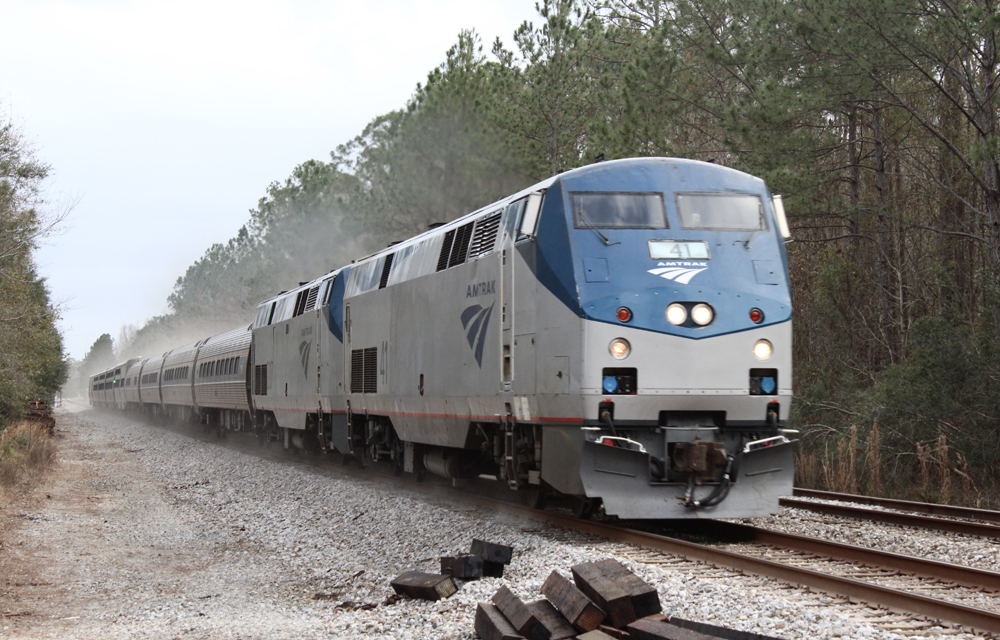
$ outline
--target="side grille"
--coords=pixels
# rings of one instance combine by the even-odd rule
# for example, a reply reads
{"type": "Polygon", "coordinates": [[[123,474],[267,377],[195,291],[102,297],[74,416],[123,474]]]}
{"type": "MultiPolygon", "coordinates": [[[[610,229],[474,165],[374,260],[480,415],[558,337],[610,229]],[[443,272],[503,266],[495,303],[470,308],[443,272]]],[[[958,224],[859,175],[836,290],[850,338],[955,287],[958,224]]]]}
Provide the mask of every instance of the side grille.
{"type": "Polygon", "coordinates": [[[447,268],[450,254],[455,234],[455,230],[450,230],[445,235],[438,261],[436,271],[441,271],[447,268]]]}
{"type": "Polygon", "coordinates": [[[394,254],[390,254],[386,256],[381,276],[379,285],[379,289],[386,288],[389,277],[393,261],[394,254]]]}
{"type": "Polygon", "coordinates": [[[319,292],[319,285],[309,290],[306,299],[304,311],[309,311],[315,308],[319,292]]]}
{"type": "Polygon", "coordinates": [[[376,347],[364,349],[364,393],[377,393],[378,356],[376,347]]]}
{"type": "Polygon", "coordinates": [[[448,263],[448,268],[462,264],[466,261],[469,246],[472,236],[474,222],[462,226],[457,231],[448,263]]]}
{"type": "Polygon", "coordinates": [[[254,368],[254,395],[261,396],[267,396],[267,365],[256,365],[254,368]]]}
{"type": "Polygon", "coordinates": [[[364,350],[360,349],[356,350],[352,350],[351,357],[351,378],[350,389],[351,393],[362,393],[364,388],[363,381],[364,350]]]}
{"type": "Polygon", "coordinates": [[[352,350],[351,359],[351,383],[350,387],[351,393],[377,393],[378,359],[377,347],[372,348],[352,350]]]}
{"type": "Polygon", "coordinates": [[[475,231],[469,251],[468,259],[473,259],[492,251],[495,243],[501,220],[502,210],[477,221],[475,231]]]}

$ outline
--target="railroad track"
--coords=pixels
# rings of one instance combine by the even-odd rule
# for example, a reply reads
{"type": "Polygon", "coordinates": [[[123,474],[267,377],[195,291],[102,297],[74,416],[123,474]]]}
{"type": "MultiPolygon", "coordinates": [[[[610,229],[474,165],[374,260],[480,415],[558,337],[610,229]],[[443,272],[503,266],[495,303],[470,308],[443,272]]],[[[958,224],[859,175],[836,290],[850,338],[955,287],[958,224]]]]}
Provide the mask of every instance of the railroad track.
{"type": "Polygon", "coordinates": [[[995,523],[1000,525],[1000,511],[989,510],[930,503],[925,503],[831,492],[797,488],[793,490],[795,496],[801,497],[853,503],[924,514],[929,515],[995,523]]]}
{"type": "MultiPolygon", "coordinates": [[[[671,565],[681,558],[705,563],[729,570],[768,578],[884,608],[963,627],[971,631],[1000,635],[1000,573],[803,537],[727,522],[697,520],[699,534],[728,539],[729,548],[692,542],[658,532],[635,528],[629,524],[585,520],[549,511],[541,511],[497,497],[488,497],[453,488],[442,482],[428,482],[437,496],[500,510],[528,520],[556,525],[568,530],[638,547],[631,559],[650,564],[671,565]]],[[[291,455],[260,447],[244,438],[233,437],[231,443],[247,454],[283,461],[295,460],[327,471],[381,481],[411,490],[421,485],[376,468],[343,467],[323,458],[291,455]]],[[[199,427],[158,424],[183,435],[207,441],[221,442],[217,436],[205,434],[199,427]]],[[[884,618],[896,628],[920,628],[894,617],[884,618]]],[[[488,483],[476,483],[477,490],[488,483]]]]}
{"type": "MultiPolygon", "coordinates": [[[[965,518],[955,519],[895,511],[887,511],[843,504],[833,504],[786,497],[779,500],[781,506],[801,509],[823,514],[925,529],[952,532],[966,535],[993,538],[1000,538],[1000,524],[965,518]]],[[[919,505],[925,503],[907,503],[903,501],[892,501],[870,498],[872,506],[886,506],[875,502],[919,505]]],[[[983,514],[1000,514],[996,512],[977,510],[967,510],[983,514]]],[[[925,507],[945,507],[945,505],[934,505],[926,504],[925,507]]],[[[795,489],[796,495],[801,495],[803,490],[795,489]]],[[[905,507],[896,506],[891,508],[896,509],[905,507]]],[[[947,509],[960,509],[955,506],[947,509]]],[[[860,501],[863,497],[855,496],[860,501]]]]}

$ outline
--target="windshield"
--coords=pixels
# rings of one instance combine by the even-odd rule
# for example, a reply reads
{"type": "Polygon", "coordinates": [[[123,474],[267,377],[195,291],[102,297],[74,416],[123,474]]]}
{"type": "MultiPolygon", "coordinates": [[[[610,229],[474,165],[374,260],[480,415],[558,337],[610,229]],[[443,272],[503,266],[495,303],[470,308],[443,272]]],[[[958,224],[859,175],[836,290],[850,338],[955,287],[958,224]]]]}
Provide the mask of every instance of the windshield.
{"type": "Polygon", "coordinates": [[[676,198],[681,227],[685,229],[718,230],[752,231],[767,230],[761,196],[752,194],[677,194],[676,198]]]}
{"type": "Polygon", "coordinates": [[[635,228],[664,229],[668,228],[665,208],[662,193],[574,192],[570,194],[574,218],[575,228],[635,228]]]}

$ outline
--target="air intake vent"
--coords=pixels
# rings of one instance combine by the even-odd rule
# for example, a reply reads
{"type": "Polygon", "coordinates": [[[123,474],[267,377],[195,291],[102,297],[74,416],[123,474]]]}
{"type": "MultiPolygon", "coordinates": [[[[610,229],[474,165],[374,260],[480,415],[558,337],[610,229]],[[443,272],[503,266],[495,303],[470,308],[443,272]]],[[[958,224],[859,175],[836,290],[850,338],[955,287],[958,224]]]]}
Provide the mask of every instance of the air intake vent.
{"type": "Polygon", "coordinates": [[[491,252],[494,246],[501,220],[502,210],[477,221],[474,236],[469,251],[468,259],[470,260],[491,252]]]}
{"type": "Polygon", "coordinates": [[[448,263],[448,268],[462,264],[466,261],[469,246],[472,236],[474,222],[462,226],[457,231],[448,263]]]}
{"type": "Polygon", "coordinates": [[[254,395],[259,396],[267,396],[267,365],[256,365],[254,368],[254,395]]]}
{"type": "Polygon", "coordinates": [[[379,289],[384,289],[387,285],[393,261],[394,254],[390,254],[384,258],[385,260],[381,276],[379,285],[379,289]]]}
{"type": "Polygon", "coordinates": [[[293,311],[293,317],[297,317],[303,313],[305,309],[306,300],[307,296],[307,290],[302,290],[297,293],[294,310],[293,311]]]}
{"type": "Polygon", "coordinates": [[[352,350],[351,357],[351,374],[350,393],[362,393],[364,389],[364,379],[363,375],[364,363],[364,349],[352,350]]]}
{"type": "Polygon", "coordinates": [[[437,265],[436,271],[442,271],[448,267],[448,261],[455,235],[455,230],[446,232],[439,257],[437,265]]]}
{"type": "Polygon", "coordinates": [[[377,393],[378,356],[376,347],[364,349],[364,393],[377,393]]]}
{"type": "Polygon", "coordinates": [[[309,311],[315,308],[320,286],[317,286],[309,290],[306,300],[304,311],[309,311]]]}
{"type": "Polygon", "coordinates": [[[376,347],[364,349],[352,350],[351,359],[351,393],[377,393],[378,359],[378,351],[376,347]]]}

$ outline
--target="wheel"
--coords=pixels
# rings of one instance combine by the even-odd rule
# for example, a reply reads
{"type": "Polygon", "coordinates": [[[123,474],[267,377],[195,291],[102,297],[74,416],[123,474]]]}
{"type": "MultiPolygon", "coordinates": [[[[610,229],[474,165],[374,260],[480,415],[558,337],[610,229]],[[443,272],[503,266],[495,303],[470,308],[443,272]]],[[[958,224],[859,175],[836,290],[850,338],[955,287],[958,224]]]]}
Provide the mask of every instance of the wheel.
{"type": "Polygon", "coordinates": [[[586,520],[591,518],[595,511],[596,507],[596,502],[592,499],[584,497],[573,497],[572,511],[574,516],[580,519],[586,520]]]}
{"type": "Polygon", "coordinates": [[[546,505],[547,499],[546,492],[540,488],[538,489],[532,489],[525,492],[525,504],[532,509],[544,510],[546,505]]]}

